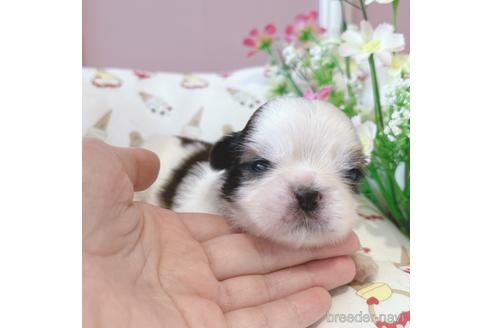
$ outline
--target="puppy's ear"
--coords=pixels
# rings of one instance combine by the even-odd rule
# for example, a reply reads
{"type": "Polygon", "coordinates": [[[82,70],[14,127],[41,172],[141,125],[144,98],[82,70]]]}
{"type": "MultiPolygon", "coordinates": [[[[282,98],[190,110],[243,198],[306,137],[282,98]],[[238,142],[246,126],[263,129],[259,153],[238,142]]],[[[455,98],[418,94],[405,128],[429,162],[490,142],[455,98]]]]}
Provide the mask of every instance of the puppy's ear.
{"type": "Polygon", "coordinates": [[[236,132],[223,137],[213,147],[210,154],[210,164],[213,169],[218,170],[227,169],[231,167],[240,155],[240,132],[236,132]]]}

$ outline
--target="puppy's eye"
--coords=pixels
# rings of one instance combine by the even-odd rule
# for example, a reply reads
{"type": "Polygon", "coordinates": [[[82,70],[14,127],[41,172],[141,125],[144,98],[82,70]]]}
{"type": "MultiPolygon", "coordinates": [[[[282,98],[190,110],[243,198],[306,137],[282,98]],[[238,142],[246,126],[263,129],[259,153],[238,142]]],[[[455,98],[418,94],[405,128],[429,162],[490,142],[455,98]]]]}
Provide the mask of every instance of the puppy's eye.
{"type": "Polygon", "coordinates": [[[345,175],[348,180],[355,182],[357,182],[361,179],[363,174],[361,170],[357,168],[355,168],[347,171],[345,175]]]}
{"type": "Polygon", "coordinates": [[[254,161],[251,165],[251,169],[255,172],[262,172],[266,170],[270,167],[270,163],[266,160],[256,160],[258,161],[254,161]]]}

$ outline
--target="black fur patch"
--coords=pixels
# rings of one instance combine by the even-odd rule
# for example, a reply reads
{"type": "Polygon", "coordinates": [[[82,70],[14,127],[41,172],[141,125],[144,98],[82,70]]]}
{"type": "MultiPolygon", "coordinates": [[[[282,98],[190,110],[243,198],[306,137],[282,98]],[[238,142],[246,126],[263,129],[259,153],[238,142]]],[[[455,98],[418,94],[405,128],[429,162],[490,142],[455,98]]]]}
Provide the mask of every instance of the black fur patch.
{"type": "Polygon", "coordinates": [[[213,169],[218,170],[228,169],[232,166],[238,164],[242,153],[241,145],[243,137],[242,136],[242,132],[236,132],[229,135],[225,136],[216,143],[213,147],[210,154],[210,164],[213,169]]]}
{"type": "Polygon", "coordinates": [[[173,207],[177,189],[180,184],[183,180],[190,172],[194,166],[201,162],[206,162],[209,160],[209,156],[211,147],[209,144],[203,143],[206,147],[192,154],[182,162],[180,166],[175,168],[166,184],[163,186],[159,195],[160,201],[163,206],[170,209],[173,207]]]}
{"type": "Polygon", "coordinates": [[[243,152],[242,146],[247,140],[252,131],[255,122],[258,118],[259,113],[263,111],[266,104],[262,104],[253,114],[242,131],[232,133],[219,140],[213,147],[211,154],[210,161],[212,168],[217,170],[228,169],[234,165],[238,165],[243,152]]]}
{"type": "Polygon", "coordinates": [[[215,144],[212,149],[210,155],[210,163],[212,168],[216,170],[226,170],[222,187],[221,189],[224,199],[231,201],[233,195],[240,185],[243,180],[244,175],[241,169],[240,161],[244,151],[242,147],[243,139],[244,136],[242,132],[236,132],[224,137],[215,144]]]}
{"type": "Polygon", "coordinates": [[[364,155],[361,151],[357,151],[352,154],[351,160],[353,167],[343,173],[345,179],[347,183],[355,193],[359,193],[359,185],[365,174],[366,160],[364,155]]]}
{"type": "Polygon", "coordinates": [[[251,168],[254,160],[248,161],[244,161],[244,147],[253,131],[256,122],[260,113],[268,108],[267,102],[258,108],[249,119],[242,131],[233,133],[224,137],[215,144],[211,152],[210,163],[213,169],[220,170],[226,170],[224,177],[224,181],[221,189],[223,198],[229,201],[233,201],[234,196],[241,185],[250,180],[256,179],[262,175],[262,173],[254,172],[251,168]]]}
{"type": "Polygon", "coordinates": [[[218,170],[226,170],[222,187],[222,194],[225,200],[232,201],[234,195],[240,186],[245,182],[258,176],[250,172],[249,167],[250,163],[245,163],[241,161],[244,153],[244,145],[252,132],[255,122],[258,118],[258,114],[265,109],[265,104],[262,104],[253,114],[242,131],[233,133],[224,137],[215,144],[211,152],[210,163],[213,169],[218,170]]]}
{"type": "Polygon", "coordinates": [[[239,188],[247,179],[245,179],[244,171],[238,166],[234,166],[227,170],[221,190],[223,198],[229,201],[233,201],[234,196],[239,188]]]}

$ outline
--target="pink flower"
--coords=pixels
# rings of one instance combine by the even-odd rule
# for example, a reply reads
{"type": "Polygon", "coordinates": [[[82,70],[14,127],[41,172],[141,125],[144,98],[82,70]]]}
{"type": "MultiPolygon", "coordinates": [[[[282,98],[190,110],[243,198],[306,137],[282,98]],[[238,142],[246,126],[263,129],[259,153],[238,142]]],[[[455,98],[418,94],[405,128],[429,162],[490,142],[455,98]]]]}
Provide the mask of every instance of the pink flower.
{"type": "Polygon", "coordinates": [[[311,11],[304,14],[300,14],[295,17],[294,23],[287,26],[285,30],[286,40],[290,42],[295,40],[299,41],[303,43],[312,40],[327,31],[318,25],[318,11],[311,11]]]}
{"type": "Polygon", "coordinates": [[[269,24],[264,27],[262,32],[255,28],[251,30],[248,37],[243,40],[243,45],[249,48],[253,48],[254,49],[247,53],[247,57],[250,57],[256,53],[260,50],[264,50],[268,49],[271,45],[274,36],[276,32],[276,28],[274,24],[269,24]]]}
{"type": "Polygon", "coordinates": [[[332,90],[333,89],[329,86],[324,86],[317,92],[315,92],[310,89],[305,92],[303,96],[307,99],[312,100],[319,100],[326,101],[328,98],[332,90]]]}
{"type": "Polygon", "coordinates": [[[134,70],[134,73],[139,79],[144,80],[142,79],[147,79],[151,77],[151,73],[145,71],[139,70],[134,70]]]}

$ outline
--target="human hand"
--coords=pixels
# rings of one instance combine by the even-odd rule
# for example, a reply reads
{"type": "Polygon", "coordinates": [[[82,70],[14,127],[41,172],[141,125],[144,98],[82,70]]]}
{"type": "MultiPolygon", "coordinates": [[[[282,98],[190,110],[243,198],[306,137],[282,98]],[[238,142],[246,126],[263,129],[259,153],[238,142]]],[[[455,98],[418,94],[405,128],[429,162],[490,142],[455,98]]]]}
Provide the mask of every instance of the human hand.
{"type": "Polygon", "coordinates": [[[143,203],[133,201],[133,193],[148,187],[157,176],[159,164],[156,155],[143,149],[117,148],[92,139],[84,139],[83,144],[83,320],[86,327],[306,327],[320,319],[331,306],[328,290],[352,281],[355,273],[353,261],[346,255],[354,252],[360,245],[353,234],[344,242],[336,246],[313,249],[287,249],[242,233],[234,233],[222,217],[203,214],[179,214],[143,203]]]}

